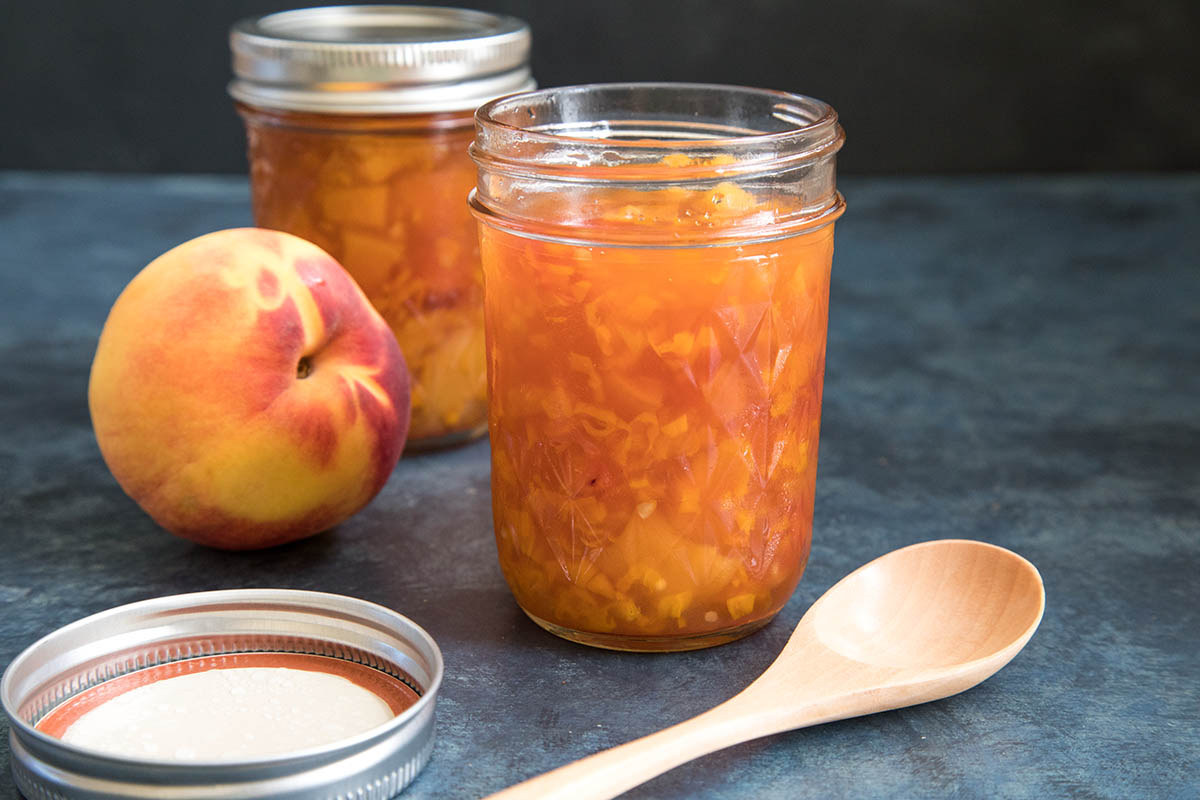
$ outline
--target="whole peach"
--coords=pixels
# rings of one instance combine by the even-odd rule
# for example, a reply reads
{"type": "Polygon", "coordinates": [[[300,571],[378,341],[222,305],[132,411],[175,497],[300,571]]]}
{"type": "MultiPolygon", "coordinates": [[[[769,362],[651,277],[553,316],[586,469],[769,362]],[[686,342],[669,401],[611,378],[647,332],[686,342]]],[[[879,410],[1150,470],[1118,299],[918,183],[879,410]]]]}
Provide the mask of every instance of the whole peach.
{"type": "Polygon", "coordinates": [[[204,235],[172,249],[146,266],[120,294],[103,328],[90,374],[89,403],[95,433],[104,459],[122,488],[163,528],[188,539],[227,550],[261,548],[305,537],[336,525],[365,506],[385,484],[403,449],[410,417],[409,373],[393,334],[346,271],[321,248],[290,234],[259,229],[232,229],[204,235]]]}

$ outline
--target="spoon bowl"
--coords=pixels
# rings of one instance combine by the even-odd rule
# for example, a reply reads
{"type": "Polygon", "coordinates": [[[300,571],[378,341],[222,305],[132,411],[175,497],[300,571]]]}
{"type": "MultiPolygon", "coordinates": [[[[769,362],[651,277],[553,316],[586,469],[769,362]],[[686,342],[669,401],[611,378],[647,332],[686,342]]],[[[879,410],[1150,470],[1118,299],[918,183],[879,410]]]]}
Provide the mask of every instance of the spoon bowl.
{"type": "Polygon", "coordinates": [[[937,540],[901,548],[860,567],[827,591],[804,615],[780,655],[763,674],[733,698],[700,715],[653,734],[588,757],[497,793],[493,799],[558,798],[565,800],[601,800],[612,797],[689,760],[738,743],[779,732],[940,699],[974,687],[1008,663],[1029,641],[1041,620],[1045,601],[1042,579],[1033,564],[1004,548],[973,540],[937,540]]]}
{"type": "Polygon", "coordinates": [[[842,579],[812,606],[804,619],[814,627],[817,638],[831,650],[855,661],[882,666],[933,669],[939,667],[962,668],[973,660],[989,660],[1006,651],[1014,656],[1032,635],[1040,621],[1044,605],[1043,581],[1031,563],[1003,548],[971,540],[936,540],[899,549],[871,562],[842,579]]]}

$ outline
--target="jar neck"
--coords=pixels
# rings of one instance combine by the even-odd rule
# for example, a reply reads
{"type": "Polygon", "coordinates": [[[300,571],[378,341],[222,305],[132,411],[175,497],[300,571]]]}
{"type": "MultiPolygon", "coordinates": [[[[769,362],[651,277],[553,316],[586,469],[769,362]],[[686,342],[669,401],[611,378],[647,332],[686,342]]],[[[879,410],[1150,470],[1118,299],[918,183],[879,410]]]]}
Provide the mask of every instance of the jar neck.
{"type": "Polygon", "coordinates": [[[507,97],[484,105],[475,114],[476,138],[470,150],[480,174],[472,205],[477,215],[488,223],[531,235],[575,239],[602,231],[602,240],[611,243],[689,245],[788,236],[833,222],[845,206],[836,189],[835,159],[845,137],[832,107],[811,98],[766,90],[694,84],[610,84],[549,89],[507,97]]]}

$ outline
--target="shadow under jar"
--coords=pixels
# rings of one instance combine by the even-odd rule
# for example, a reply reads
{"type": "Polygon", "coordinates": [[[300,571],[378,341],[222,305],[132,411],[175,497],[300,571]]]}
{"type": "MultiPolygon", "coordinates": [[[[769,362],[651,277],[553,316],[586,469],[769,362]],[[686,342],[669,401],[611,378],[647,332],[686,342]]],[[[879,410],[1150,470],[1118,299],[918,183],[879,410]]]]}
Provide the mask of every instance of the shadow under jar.
{"type": "Polygon", "coordinates": [[[345,6],[288,11],[238,23],[230,33],[236,79],[229,87],[247,131],[255,224],[295,234],[324,248],[350,272],[395,333],[412,374],[412,417],[408,442],[410,449],[428,449],[472,439],[487,432],[481,280],[477,234],[465,200],[475,181],[475,169],[466,152],[473,135],[473,111],[483,101],[533,86],[528,65],[530,38],[528,26],[514,18],[458,9],[396,6],[345,6]]]}
{"type": "Polygon", "coordinates": [[[478,109],[473,153],[479,180],[470,200],[479,224],[484,272],[494,524],[500,564],[519,605],[537,624],[566,639],[612,649],[658,651],[694,649],[728,642],[764,626],[785,604],[801,577],[810,550],[834,222],[845,206],[835,187],[835,158],[844,138],[833,108],[812,98],[758,89],[688,84],[616,84],[550,89],[503,98],[478,109]]]}

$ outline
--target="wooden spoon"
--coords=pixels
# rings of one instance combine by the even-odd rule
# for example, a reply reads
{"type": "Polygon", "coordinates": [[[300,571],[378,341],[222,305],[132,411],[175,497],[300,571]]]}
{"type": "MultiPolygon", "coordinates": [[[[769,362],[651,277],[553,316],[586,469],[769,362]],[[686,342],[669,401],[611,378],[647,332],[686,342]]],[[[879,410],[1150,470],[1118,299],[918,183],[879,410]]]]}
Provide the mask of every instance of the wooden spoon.
{"type": "Polygon", "coordinates": [[[1037,569],[1023,558],[1001,547],[970,540],[936,540],[898,549],[865,565],[838,582],[807,611],[777,660],[741,693],[703,714],[650,735],[582,759],[492,795],[505,800],[524,798],[596,800],[612,797],[692,759],[738,743],[784,731],[927,702],[962,692],[994,674],[1020,651],[1036,630],[1044,610],[1044,587],[1037,569]]]}

